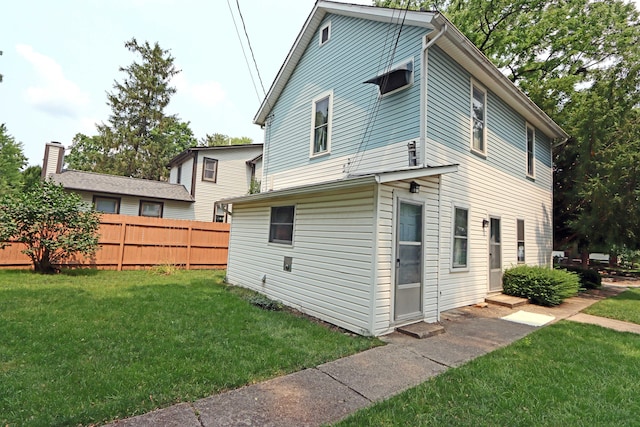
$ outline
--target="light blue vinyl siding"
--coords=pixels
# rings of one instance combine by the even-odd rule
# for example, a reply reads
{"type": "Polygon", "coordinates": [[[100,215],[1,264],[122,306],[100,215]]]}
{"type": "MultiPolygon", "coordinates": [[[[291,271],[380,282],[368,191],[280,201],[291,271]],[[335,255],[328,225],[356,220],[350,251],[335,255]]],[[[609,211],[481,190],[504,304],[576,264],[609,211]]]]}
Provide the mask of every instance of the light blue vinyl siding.
{"type": "Polygon", "coordinates": [[[428,30],[417,27],[404,27],[391,66],[413,57],[414,65],[413,83],[409,88],[380,98],[377,85],[363,83],[385,69],[390,61],[390,54],[394,47],[398,26],[343,16],[327,15],[322,24],[331,21],[331,40],[322,46],[318,46],[318,34],[312,39],[272,111],[273,116],[265,132],[266,173],[270,174],[323,161],[335,156],[350,156],[362,149],[371,150],[395,142],[419,138],[419,131],[421,50],[422,37],[428,30]],[[330,156],[309,159],[311,115],[311,100],[319,94],[333,89],[333,117],[330,156]],[[379,100],[378,114],[373,114],[374,107],[379,100]]]}
{"type": "MultiPolygon", "coordinates": [[[[470,151],[471,89],[472,76],[435,45],[429,49],[428,57],[427,110],[427,137],[454,150],[472,156],[476,156],[470,151]]],[[[487,150],[486,161],[488,165],[519,179],[526,180],[526,120],[492,92],[488,90],[486,113],[487,139],[487,150]]],[[[536,167],[535,185],[548,190],[551,186],[551,169],[550,140],[540,130],[536,129],[536,145],[535,149],[536,167]]]]}

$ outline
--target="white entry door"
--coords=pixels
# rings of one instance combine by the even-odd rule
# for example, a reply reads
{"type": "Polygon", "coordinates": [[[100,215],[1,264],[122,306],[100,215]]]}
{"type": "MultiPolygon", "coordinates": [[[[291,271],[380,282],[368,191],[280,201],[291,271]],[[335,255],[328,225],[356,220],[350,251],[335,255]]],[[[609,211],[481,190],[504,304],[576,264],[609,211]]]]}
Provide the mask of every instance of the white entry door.
{"type": "Polygon", "coordinates": [[[423,208],[422,204],[400,201],[398,205],[397,219],[398,223],[396,235],[396,250],[394,312],[395,321],[405,320],[422,316],[422,310],[423,243],[422,238],[423,208]]]}

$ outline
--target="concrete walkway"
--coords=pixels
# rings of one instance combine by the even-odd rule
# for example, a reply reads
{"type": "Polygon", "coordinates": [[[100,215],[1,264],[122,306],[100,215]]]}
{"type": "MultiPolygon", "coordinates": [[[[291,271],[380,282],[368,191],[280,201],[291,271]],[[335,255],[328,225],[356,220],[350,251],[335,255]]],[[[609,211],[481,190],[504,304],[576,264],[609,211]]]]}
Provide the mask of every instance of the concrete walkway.
{"type": "Polygon", "coordinates": [[[421,340],[397,333],[382,337],[387,345],[295,373],[199,400],[192,403],[182,403],[139,416],[113,422],[109,427],[177,426],[184,427],[241,426],[318,426],[335,422],[360,409],[417,385],[442,372],[522,338],[537,328],[523,324],[506,321],[500,318],[518,310],[554,316],[554,322],[563,319],[594,324],[630,332],[640,333],[640,326],[578,313],[583,309],[603,298],[622,292],[627,288],[605,286],[601,291],[568,299],[558,307],[550,308],[528,305],[514,309],[491,305],[485,308],[467,307],[442,313],[442,322],[446,333],[421,340]]]}

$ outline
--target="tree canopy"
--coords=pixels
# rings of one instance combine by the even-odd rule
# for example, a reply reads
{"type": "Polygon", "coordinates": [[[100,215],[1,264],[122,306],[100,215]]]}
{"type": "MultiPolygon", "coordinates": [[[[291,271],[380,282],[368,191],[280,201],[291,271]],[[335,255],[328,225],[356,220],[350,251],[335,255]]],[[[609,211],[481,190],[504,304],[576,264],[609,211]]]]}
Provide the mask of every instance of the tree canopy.
{"type": "Polygon", "coordinates": [[[22,143],[16,141],[14,137],[9,134],[5,124],[0,124],[0,196],[20,190],[22,180],[21,169],[26,165],[27,160],[23,152],[22,143]]]}
{"type": "Polygon", "coordinates": [[[170,159],[187,148],[198,144],[187,122],[183,122],[175,115],[166,115],[165,110],[176,90],[171,84],[171,79],[180,72],[175,66],[173,57],[168,50],[163,49],[156,43],[152,45],[148,42],[140,43],[134,38],[124,43],[127,49],[141,58],[140,62],[135,61],[128,66],[118,68],[126,75],[123,82],[114,81],[113,92],[107,94],[107,105],[112,109],[108,121],[97,126],[98,135],[91,136],[76,134],[67,161],[70,168],[154,180],[165,180],[168,176],[166,165],[170,159]]]}
{"type": "Polygon", "coordinates": [[[200,146],[206,146],[210,147],[215,146],[238,145],[250,144],[254,141],[248,137],[230,137],[226,135],[218,133],[214,133],[212,134],[206,134],[205,137],[200,140],[200,146]]]}

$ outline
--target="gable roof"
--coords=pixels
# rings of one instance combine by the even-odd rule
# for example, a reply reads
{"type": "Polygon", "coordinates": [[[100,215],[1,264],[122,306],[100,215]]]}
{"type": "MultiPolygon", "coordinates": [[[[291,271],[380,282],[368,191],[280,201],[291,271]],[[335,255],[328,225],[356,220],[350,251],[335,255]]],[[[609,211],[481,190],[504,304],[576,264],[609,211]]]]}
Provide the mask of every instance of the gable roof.
{"type": "Polygon", "coordinates": [[[266,96],[254,118],[254,123],[264,125],[268,116],[324,18],[328,13],[388,23],[400,24],[404,18],[404,25],[418,26],[441,32],[441,36],[432,37],[436,44],[472,75],[477,80],[503,100],[533,125],[552,138],[568,139],[568,134],[518,88],[465,36],[445,17],[438,12],[407,11],[406,17],[396,9],[333,2],[331,1],[317,0],[315,5],[287,56],[266,96]]]}
{"type": "Polygon", "coordinates": [[[49,178],[55,182],[61,184],[64,188],[69,190],[84,191],[117,195],[142,197],[156,199],[170,200],[188,202],[194,202],[193,198],[182,184],[171,184],[166,182],[140,179],[111,175],[80,171],[70,170],[66,170],[60,173],[49,175],[49,178]]]}
{"type": "Polygon", "coordinates": [[[252,143],[250,144],[227,145],[223,146],[198,146],[189,148],[172,158],[166,166],[170,167],[181,164],[188,158],[192,156],[195,152],[204,151],[213,151],[242,150],[249,149],[262,148],[264,144],[260,143],[252,143]]]}

